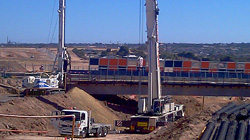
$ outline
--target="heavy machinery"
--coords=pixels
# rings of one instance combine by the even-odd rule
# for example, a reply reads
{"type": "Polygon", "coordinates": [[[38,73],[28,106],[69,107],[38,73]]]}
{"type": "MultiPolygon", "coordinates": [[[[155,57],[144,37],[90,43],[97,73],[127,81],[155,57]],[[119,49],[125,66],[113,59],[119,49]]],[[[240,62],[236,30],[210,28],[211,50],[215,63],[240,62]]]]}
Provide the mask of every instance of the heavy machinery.
{"type": "Polygon", "coordinates": [[[59,11],[58,9],[59,17],[59,40],[57,52],[57,58],[54,63],[54,66],[57,62],[57,69],[53,71],[53,72],[49,74],[42,72],[36,73],[32,76],[28,76],[23,79],[23,88],[27,88],[26,89],[24,93],[27,95],[33,94],[37,95],[42,94],[47,94],[59,92],[64,91],[66,82],[65,83],[67,68],[70,62],[69,55],[65,46],[65,4],[66,6],[65,0],[59,0],[59,11]]]}
{"type": "MultiPolygon", "coordinates": [[[[75,123],[74,136],[80,136],[84,138],[88,136],[90,134],[92,134],[97,137],[105,137],[108,133],[109,129],[110,131],[111,126],[110,124],[96,123],[95,123],[93,118],[91,118],[91,111],[79,110],[63,109],[65,110],[59,111],[54,111],[53,110],[52,115],[75,115],[75,123]]],[[[55,127],[59,129],[59,134],[62,135],[72,135],[72,118],[54,118],[50,120],[52,121],[52,123],[55,127]]]]}
{"type": "Polygon", "coordinates": [[[149,69],[148,78],[148,97],[144,98],[140,98],[138,102],[138,114],[131,117],[129,121],[116,121],[115,125],[119,127],[119,126],[124,127],[129,127],[129,130],[135,132],[150,132],[154,130],[159,126],[165,125],[169,122],[173,121],[177,118],[184,116],[183,105],[174,104],[168,96],[163,97],[161,91],[160,67],[159,58],[159,54],[158,31],[158,19],[159,11],[158,7],[157,0],[146,0],[146,14],[147,20],[146,25],[147,23],[147,41],[146,43],[148,47],[148,65],[149,69]]]}

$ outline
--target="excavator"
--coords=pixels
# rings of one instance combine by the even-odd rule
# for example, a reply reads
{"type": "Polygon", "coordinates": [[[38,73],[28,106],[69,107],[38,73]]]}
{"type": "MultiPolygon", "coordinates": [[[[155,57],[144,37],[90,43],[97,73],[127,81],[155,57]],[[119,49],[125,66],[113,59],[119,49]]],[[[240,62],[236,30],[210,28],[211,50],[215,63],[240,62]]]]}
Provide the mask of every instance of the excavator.
{"type": "Polygon", "coordinates": [[[146,42],[148,49],[148,65],[149,69],[148,78],[148,96],[138,100],[138,110],[137,115],[131,116],[130,120],[119,120],[115,121],[115,127],[128,127],[130,132],[135,132],[146,133],[151,132],[157,128],[157,127],[166,125],[171,122],[172,122],[176,119],[184,116],[183,105],[179,105],[174,103],[169,96],[162,96],[161,84],[160,71],[159,52],[158,23],[159,8],[158,7],[157,0],[146,0],[146,15],[147,21],[146,19],[147,31],[147,42],[146,42]]]}

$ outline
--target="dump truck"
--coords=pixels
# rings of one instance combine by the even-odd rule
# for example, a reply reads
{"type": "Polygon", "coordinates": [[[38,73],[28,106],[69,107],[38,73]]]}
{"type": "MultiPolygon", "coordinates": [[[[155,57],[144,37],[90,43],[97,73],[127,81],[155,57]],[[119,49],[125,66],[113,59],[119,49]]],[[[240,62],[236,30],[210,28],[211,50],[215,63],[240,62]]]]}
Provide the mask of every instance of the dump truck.
{"type": "MultiPolygon", "coordinates": [[[[52,116],[57,115],[75,115],[74,136],[81,137],[85,138],[86,137],[90,135],[94,135],[96,137],[105,137],[108,133],[111,128],[111,125],[109,124],[99,123],[95,123],[93,118],[91,118],[91,111],[69,109],[65,109],[61,111],[54,111],[52,112],[52,116]]],[[[59,129],[59,134],[63,136],[71,136],[72,134],[72,124],[73,119],[71,118],[55,118],[51,119],[52,123],[55,127],[59,129]]]]}

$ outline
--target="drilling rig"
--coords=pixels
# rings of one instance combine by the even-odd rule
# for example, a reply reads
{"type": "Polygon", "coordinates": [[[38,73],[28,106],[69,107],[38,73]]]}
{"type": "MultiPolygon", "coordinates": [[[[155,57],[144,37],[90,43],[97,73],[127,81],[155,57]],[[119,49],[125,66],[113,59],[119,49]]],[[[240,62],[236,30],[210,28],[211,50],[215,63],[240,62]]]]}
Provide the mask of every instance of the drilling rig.
{"type": "Polygon", "coordinates": [[[47,94],[64,92],[64,91],[66,87],[66,74],[70,60],[69,53],[67,52],[67,48],[65,45],[65,12],[66,4],[65,0],[59,0],[59,11],[58,9],[59,17],[59,36],[57,52],[57,56],[55,60],[54,65],[57,64],[57,69],[56,69],[51,73],[40,72],[36,73],[35,72],[33,76],[28,76],[23,79],[22,83],[24,88],[26,88],[25,92],[25,95],[30,95],[30,94],[34,95],[47,94]]]}
{"type": "Polygon", "coordinates": [[[171,122],[180,117],[184,116],[183,105],[178,105],[173,102],[170,97],[166,96],[162,96],[161,84],[160,73],[159,50],[158,31],[158,20],[159,10],[157,0],[146,0],[146,14],[147,22],[146,20],[147,28],[147,42],[146,42],[148,49],[148,65],[149,69],[148,78],[148,97],[144,98],[140,98],[138,102],[138,114],[131,117],[129,121],[115,121],[115,126],[120,127],[129,127],[129,130],[133,132],[139,132],[146,133],[151,132],[159,126],[163,126],[171,122]]]}

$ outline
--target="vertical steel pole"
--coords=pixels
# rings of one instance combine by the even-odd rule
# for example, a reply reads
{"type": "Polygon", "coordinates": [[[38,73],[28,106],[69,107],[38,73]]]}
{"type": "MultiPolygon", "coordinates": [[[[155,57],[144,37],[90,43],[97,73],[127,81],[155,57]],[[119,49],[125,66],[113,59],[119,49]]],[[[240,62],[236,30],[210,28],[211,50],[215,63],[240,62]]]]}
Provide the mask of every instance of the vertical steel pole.
{"type": "Polygon", "coordinates": [[[204,95],[203,97],[202,106],[202,110],[204,110],[205,97],[204,95]]]}
{"type": "Polygon", "coordinates": [[[141,97],[141,70],[143,66],[143,58],[141,57],[138,58],[139,74],[139,100],[141,97]]]}
{"type": "Polygon", "coordinates": [[[72,129],[72,133],[71,140],[75,139],[74,138],[74,134],[75,124],[75,116],[73,116],[72,129]]]}
{"type": "Polygon", "coordinates": [[[64,88],[66,92],[67,86],[66,88],[67,84],[67,73],[64,73],[64,88]]]}
{"type": "Polygon", "coordinates": [[[89,60],[88,73],[89,71],[88,75],[88,79],[90,82],[90,53],[89,55],[89,60]]]}
{"type": "Polygon", "coordinates": [[[139,68],[139,100],[141,97],[141,68],[139,68]]]}

